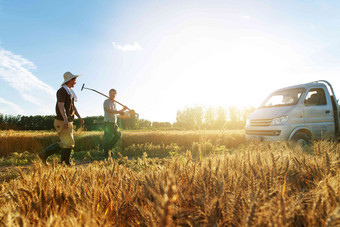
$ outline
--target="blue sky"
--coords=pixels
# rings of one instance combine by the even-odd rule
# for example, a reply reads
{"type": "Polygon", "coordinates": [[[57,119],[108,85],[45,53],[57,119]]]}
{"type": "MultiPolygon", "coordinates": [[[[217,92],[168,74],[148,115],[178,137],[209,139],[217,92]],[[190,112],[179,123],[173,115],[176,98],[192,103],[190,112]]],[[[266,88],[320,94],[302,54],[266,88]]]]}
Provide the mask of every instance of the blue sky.
{"type": "Polygon", "coordinates": [[[327,0],[304,1],[201,0],[201,1],[178,0],[166,1],[35,1],[1,0],[0,8],[0,113],[16,115],[53,115],[55,106],[55,93],[63,80],[63,72],[70,71],[75,74],[81,74],[74,89],[78,97],[77,108],[83,117],[103,114],[102,104],[105,98],[87,90],[80,91],[81,85],[107,93],[113,87],[118,91],[117,100],[136,110],[142,118],[154,121],[175,121],[177,110],[196,105],[209,106],[257,106],[272,90],[282,87],[322,79],[330,81],[333,85],[336,93],[340,96],[340,2],[327,0]]]}

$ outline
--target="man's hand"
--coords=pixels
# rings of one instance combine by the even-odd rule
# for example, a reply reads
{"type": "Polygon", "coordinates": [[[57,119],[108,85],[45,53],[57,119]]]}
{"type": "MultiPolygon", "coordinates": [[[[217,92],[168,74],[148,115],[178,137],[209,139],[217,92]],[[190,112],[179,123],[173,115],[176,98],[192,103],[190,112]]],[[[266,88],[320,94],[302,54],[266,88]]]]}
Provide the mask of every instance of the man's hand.
{"type": "Polygon", "coordinates": [[[82,118],[79,118],[80,125],[83,125],[84,123],[84,122],[82,118]]]}
{"type": "Polygon", "coordinates": [[[68,120],[66,120],[68,119],[64,120],[64,128],[67,129],[68,129],[68,120]]]}
{"type": "Polygon", "coordinates": [[[124,111],[128,109],[128,107],[127,106],[123,106],[122,112],[123,111],[124,111]]]}

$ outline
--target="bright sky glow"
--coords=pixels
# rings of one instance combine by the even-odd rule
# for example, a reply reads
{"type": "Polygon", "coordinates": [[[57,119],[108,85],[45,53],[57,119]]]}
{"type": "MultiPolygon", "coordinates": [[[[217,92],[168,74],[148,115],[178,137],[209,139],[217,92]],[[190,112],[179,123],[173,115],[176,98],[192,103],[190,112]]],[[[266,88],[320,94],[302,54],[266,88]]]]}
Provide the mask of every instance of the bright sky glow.
{"type": "Polygon", "coordinates": [[[54,114],[56,92],[63,80],[63,72],[70,71],[75,74],[82,74],[75,88],[78,98],[77,108],[82,116],[104,115],[102,104],[105,98],[88,90],[80,91],[82,84],[107,94],[112,87],[118,91],[117,100],[138,112],[141,118],[153,121],[164,121],[175,122],[177,110],[196,105],[207,106],[258,106],[269,93],[278,88],[323,79],[332,83],[336,93],[340,98],[340,29],[340,2],[323,0],[308,1],[230,0],[216,0],[148,1],[144,0],[126,1],[26,1],[0,1],[0,113],[16,115],[37,115],[54,114]]]}

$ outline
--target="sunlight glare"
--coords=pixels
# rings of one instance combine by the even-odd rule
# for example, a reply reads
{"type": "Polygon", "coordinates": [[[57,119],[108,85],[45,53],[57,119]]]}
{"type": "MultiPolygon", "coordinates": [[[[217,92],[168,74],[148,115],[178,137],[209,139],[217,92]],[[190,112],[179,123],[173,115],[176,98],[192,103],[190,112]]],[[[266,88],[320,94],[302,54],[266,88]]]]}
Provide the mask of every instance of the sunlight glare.
{"type": "MultiPolygon", "coordinates": [[[[282,76],[284,71],[293,61],[297,61],[298,57],[285,45],[275,40],[259,36],[240,38],[237,39],[232,37],[229,40],[219,39],[214,36],[193,37],[188,33],[189,37],[184,37],[183,40],[192,40],[192,42],[182,46],[177,43],[173,45],[177,47],[176,52],[168,53],[163,53],[168,57],[162,56],[163,62],[155,66],[153,73],[156,75],[164,75],[159,80],[163,77],[173,79],[162,85],[176,88],[177,92],[177,100],[188,103],[194,103],[200,105],[218,105],[223,106],[234,105],[238,106],[253,105],[258,105],[272,88],[270,88],[263,94],[261,89],[266,85],[266,81],[259,81],[257,78],[264,75],[276,80],[282,76]],[[249,91],[257,93],[249,94],[249,91]]],[[[229,34],[224,34],[225,38],[229,34]]],[[[174,98],[172,93],[171,98],[174,98]]]]}
{"type": "MultiPolygon", "coordinates": [[[[212,30],[205,30],[201,27],[194,28],[190,27],[168,37],[164,44],[154,55],[148,68],[143,73],[149,77],[140,83],[140,88],[135,92],[143,94],[152,105],[159,105],[166,103],[173,108],[173,112],[168,114],[174,117],[177,110],[190,106],[221,106],[225,108],[230,106],[245,107],[253,106],[257,107],[270,92],[283,86],[287,74],[296,63],[301,61],[299,53],[284,41],[274,37],[266,36],[262,33],[251,31],[212,30]],[[266,77],[266,81],[259,79],[266,77]]],[[[135,103],[143,103],[142,98],[139,99],[135,103]]]]}

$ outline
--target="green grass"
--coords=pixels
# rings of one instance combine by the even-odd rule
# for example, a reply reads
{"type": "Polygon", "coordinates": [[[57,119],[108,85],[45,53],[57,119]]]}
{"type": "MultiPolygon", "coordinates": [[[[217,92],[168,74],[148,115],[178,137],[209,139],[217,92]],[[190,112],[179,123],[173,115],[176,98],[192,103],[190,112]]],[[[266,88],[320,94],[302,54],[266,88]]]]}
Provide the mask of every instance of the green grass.
{"type": "Polygon", "coordinates": [[[36,159],[37,161],[37,155],[35,154],[30,153],[27,151],[20,153],[15,152],[8,156],[9,157],[4,157],[0,158],[0,166],[14,166],[32,164],[36,159]]]}
{"type": "MultiPolygon", "coordinates": [[[[169,145],[155,145],[151,143],[139,144],[134,144],[127,147],[122,151],[119,143],[111,152],[110,160],[115,160],[120,165],[127,167],[132,170],[138,172],[143,171],[154,165],[163,165],[167,160],[174,159],[180,160],[185,159],[193,159],[200,160],[204,157],[212,155],[218,155],[226,153],[232,153],[233,150],[228,149],[224,146],[215,146],[208,141],[199,143],[195,142],[193,143],[191,148],[181,147],[174,143],[169,145]]],[[[18,178],[20,170],[25,167],[40,161],[37,154],[33,154],[27,151],[20,153],[15,152],[6,157],[0,158],[0,167],[3,171],[0,172],[0,182],[6,182],[18,178]]],[[[71,161],[72,165],[80,165],[88,163],[101,162],[109,162],[105,158],[104,152],[98,145],[97,148],[86,151],[72,152],[71,157],[71,161]]],[[[60,153],[49,156],[47,160],[52,166],[60,162],[60,153]]]]}
{"type": "MultiPolygon", "coordinates": [[[[139,144],[134,144],[129,146],[122,150],[119,143],[111,152],[111,157],[115,159],[120,158],[120,156],[125,157],[129,159],[137,159],[142,157],[146,154],[148,158],[170,158],[180,156],[186,156],[189,149],[193,158],[202,158],[202,157],[214,154],[222,154],[228,152],[230,153],[233,149],[229,149],[224,146],[225,145],[219,146],[214,145],[208,141],[204,142],[194,142],[190,148],[179,146],[175,143],[168,145],[155,145],[151,143],[139,144]]],[[[9,156],[0,158],[0,167],[29,165],[35,162],[39,161],[38,155],[30,153],[27,151],[20,153],[15,152],[10,154],[9,156]]],[[[91,162],[96,161],[101,161],[105,159],[105,155],[103,150],[98,146],[96,148],[85,151],[73,151],[71,155],[71,160],[75,163],[91,162]]],[[[48,157],[47,161],[51,163],[54,158],[60,160],[60,153],[58,153],[48,157]]]]}
{"type": "Polygon", "coordinates": [[[0,183],[6,182],[10,182],[8,181],[13,180],[19,177],[20,176],[18,172],[19,171],[13,170],[8,171],[0,172],[0,183]]]}

